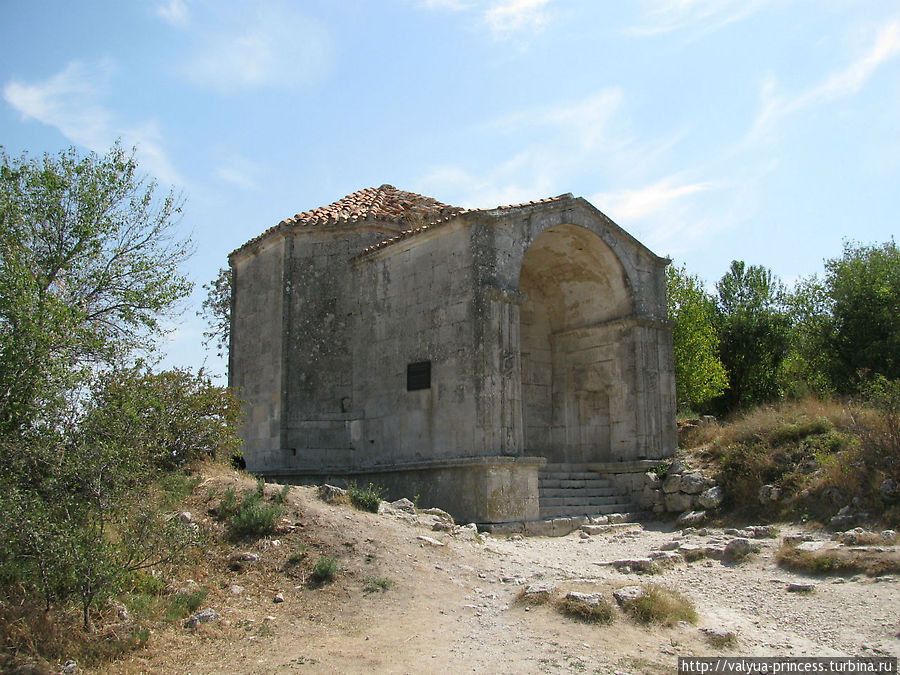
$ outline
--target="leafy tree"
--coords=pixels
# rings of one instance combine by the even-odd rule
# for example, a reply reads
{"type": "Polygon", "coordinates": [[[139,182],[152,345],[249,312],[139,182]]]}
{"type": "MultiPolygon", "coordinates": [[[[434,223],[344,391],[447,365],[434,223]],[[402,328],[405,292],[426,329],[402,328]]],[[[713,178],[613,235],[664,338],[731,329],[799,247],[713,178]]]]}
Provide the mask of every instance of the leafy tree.
{"type": "Polygon", "coordinates": [[[900,379],[900,250],[893,240],[878,246],[855,246],[846,241],[842,257],[826,261],[824,291],[827,298],[826,306],[830,311],[830,325],[825,337],[832,359],[830,375],[838,391],[848,392],[855,388],[860,371],[880,374],[889,380],[900,379]]]}
{"type": "Polygon", "coordinates": [[[207,295],[202,304],[202,308],[198,315],[203,316],[207,321],[210,328],[204,332],[204,345],[208,347],[211,343],[215,342],[218,356],[222,357],[227,352],[229,345],[231,317],[232,273],[230,269],[221,268],[218,272],[216,278],[202,287],[207,291],[207,295]]]}
{"type": "Polygon", "coordinates": [[[716,285],[718,293],[718,313],[717,320],[720,342],[720,356],[728,374],[729,386],[724,395],[724,404],[730,409],[776,399],[780,396],[779,375],[790,343],[790,321],[784,309],[784,291],[781,284],[768,269],[758,266],[747,266],[741,261],[732,261],[730,269],[716,285]]]}
{"type": "Polygon", "coordinates": [[[674,322],[673,332],[676,396],[679,409],[700,407],[722,394],[727,384],[727,375],[718,354],[718,337],[715,325],[715,302],[705,291],[699,278],[688,274],[684,266],[680,267],[669,266],[666,271],[668,312],[669,319],[674,322]]]}
{"type": "Polygon", "coordinates": [[[43,418],[62,402],[62,394],[72,389],[91,364],[110,362],[137,348],[147,347],[161,331],[160,320],[190,293],[191,284],[179,270],[191,251],[189,241],[175,237],[174,227],[182,202],[173,192],[159,198],[154,182],[138,175],[136,161],[117,144],[106,155],[80,155],[73,149],[55,156],[11,158],[0,148],[0,376],[0,435],[15,431],[43,418]]]}

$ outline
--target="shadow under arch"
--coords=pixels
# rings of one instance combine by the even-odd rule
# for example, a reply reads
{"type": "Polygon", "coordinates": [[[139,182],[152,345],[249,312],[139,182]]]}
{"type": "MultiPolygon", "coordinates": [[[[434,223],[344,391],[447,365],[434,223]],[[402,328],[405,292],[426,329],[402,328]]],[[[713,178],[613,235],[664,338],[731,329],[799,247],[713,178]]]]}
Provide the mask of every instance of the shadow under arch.
{"type": "Polygon", "coordinates": [[[618,435],[626,432],[617,428],[628,416],[626,397],[617,395],[622,390],[624,354],[619,320],[631,316],[635,310],[634,294],[623,265],[616,254],[599,235],[579,225],[561,224],[548,228],[534,239],[524,256],[519,277],[519,289],[525,298],[521,306],[519,331],[522,378],[522,405],[525,454],[546,457],[549,463],[578,463],[612,461],[618,435]]]}

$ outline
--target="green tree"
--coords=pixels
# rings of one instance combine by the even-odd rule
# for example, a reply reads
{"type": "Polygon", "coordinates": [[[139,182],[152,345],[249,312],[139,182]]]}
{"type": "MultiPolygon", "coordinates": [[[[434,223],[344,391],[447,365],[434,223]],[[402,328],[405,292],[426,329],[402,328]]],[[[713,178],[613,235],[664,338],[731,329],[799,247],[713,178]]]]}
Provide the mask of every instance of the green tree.
{"type": "Polygon", "coordinates": [[[674,361],[676,384],[676,398],[679,409],[699,409],[722,393],[727,385],[727,375],[718,354],[718,337],[715,325],[715,302],[705,291],[702,282],[698,277],[689,275],[684,267],[669,266],[666,271],[668,315],[673,324],[674,361]]]}
{"type": "Polygon", "coordinates": [[[181,209],[181,200],[173,193],[160,197],[153,181],[138,175],[135,159],[116,144],[106,155],[80,155],[73,149],[55,156],[11,158],[0,148],[0,378],[0,435],[16,431],[47,416],[93,364],[112,362],[135,349],[149,346],[161,330],[160,321],[191,291],[191,284],[179,270],[191,252],[190,241],[175,236],[176,219],[181,209]]]}
{"type": "Polygon", "coordinates": [[[856,388],[860,372],[877,373],[892,381],[900,378],[900,250],[892,240],[881,245],[865,246],[845,242],[842,256],[825,262],[824,292],[827,298],[825,305],[830,314],[830,324],[825,333],[825,340],[832,358],[830,373],[833,383],[839,391],[847,393],[856,388]]]}
{"type": "Polygon", "coordinates": [[[790,342],[790,320],[784,308],[784,289],[771,271],[760,266],[747,266],[743,261],[732,261],[729,270],[717,284],[718,302],[717,326],[720,340],[720,356],[728,374],[729,386],[724,395],[724,403],[729,410],[748,405],[777,399],[780,395],[780,373],[790,342]]]}
{"type": "Polygon", "coordinates": [[[215,342],[217,353],[220,357],[226,354],[229,347],[231,321],[232,273],[230,269],[221,268],[218,272],[216,278],[202,287],[207,291],[207,296],[203,301],[201,311],[197,314],[206,319],[209,327],[204,333],[204,345],[208,346],[215,342]]]}

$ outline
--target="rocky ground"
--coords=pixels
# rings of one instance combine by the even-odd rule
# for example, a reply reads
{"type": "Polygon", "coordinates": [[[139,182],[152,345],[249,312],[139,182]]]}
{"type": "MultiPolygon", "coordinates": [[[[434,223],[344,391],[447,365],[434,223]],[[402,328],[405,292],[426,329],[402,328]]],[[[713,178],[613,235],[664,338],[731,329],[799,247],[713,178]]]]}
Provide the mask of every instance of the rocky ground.
{"type": "MultiPolygon", "coordinates": [[[[245,545],[246,560],[237,563],[225,548],[211,548],[206,563],[195,570],[196,582],[209,590],[204,606],[214,609],[218,619],[189,628],[179,623],[153,633],[147,647],[102,672],[202,673],[361,672],[397,673],[528,672],[672,673],[679,655],[900,655],[900,586],[897,576],[810,577],[779,568],[773,557],[784,537],[810,539],[803,546],[838,546],[826,532],[803,530],[798,527],[676,530],[664,523],[595,525],[562,537],[489,536],[449,525],[441,514],[389,507],[376,515],[320,500],[314,488],[293,488],[288,503],[292,511],[278,536],[245,545]],[[680,591],[697,606],[698,622],[667,627],[637,625],[619,610],[612,625],[587,624],[562,615],[552,603],[531,606],[519,597],[532,584],[548,584],[557,598],[569,591],[599,592],[610,599],[618,587],[653,583],[680,591]],[[338,556],[342,570],[330,584],[311,585],[306,566],[289,562],[298,552],[308,561],[324,553],[338,556]],[[737,642],[724,647],[713,638],[731,633],[737,642]]],[[[237,477],[221,476],[209,479],[197,491],[210,494],[237,477]]],[[[877,545],[888,556],[897,552],[897,544],[877,545]]],[[[213,527],[204,517],[200,527],[213,527]]]]}

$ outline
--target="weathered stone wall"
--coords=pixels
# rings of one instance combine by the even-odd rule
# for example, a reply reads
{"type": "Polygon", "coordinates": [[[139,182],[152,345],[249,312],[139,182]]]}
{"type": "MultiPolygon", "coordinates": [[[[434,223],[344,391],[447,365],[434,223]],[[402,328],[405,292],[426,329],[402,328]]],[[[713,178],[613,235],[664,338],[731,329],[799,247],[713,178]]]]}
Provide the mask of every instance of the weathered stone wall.
{"type": "Polygon", "coordinates": [[[283,237],[277,237],[232,261],[234,271],[230,361],[230,381],[244,403],[245,420],[241,432],[244,442],[244,454],[249,470],[261,470],[280,463],[281,429],[283,406],[282,392],[283,382],[283,308],[285,241],[283,237]]]}
{"type": "Polygon", "coordinates": [[[412,461],[484,454],[485,446],[476,423],[476,408],[473,383],[473,343],[472,258],[464,226],[439,230],[440,236],[421,236],[406,246],[390,247],[380,254],[357,262],[354,271],[359,294],[350,352],[353,356],[352,443],[359,466],[373,466],[412,461]],[[407,365],[425,361],[431,361],[431,387],[407,392],[407,365]]]}

